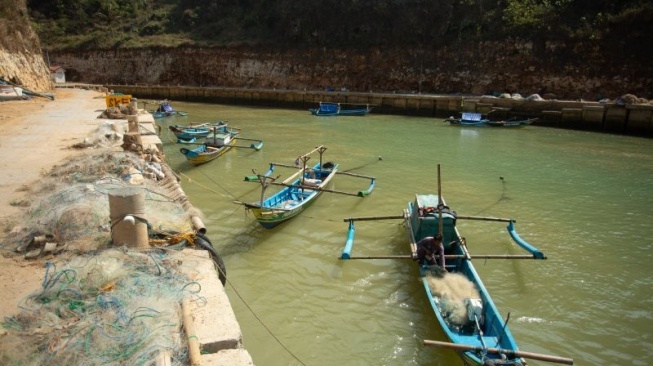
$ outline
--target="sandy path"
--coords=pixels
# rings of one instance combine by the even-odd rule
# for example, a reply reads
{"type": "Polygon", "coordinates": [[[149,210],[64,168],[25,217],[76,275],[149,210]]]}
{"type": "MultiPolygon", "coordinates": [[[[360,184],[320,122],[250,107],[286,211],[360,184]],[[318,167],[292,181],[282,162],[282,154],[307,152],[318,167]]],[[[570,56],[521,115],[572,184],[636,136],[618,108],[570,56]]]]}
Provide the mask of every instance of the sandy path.
{"type": "Polygon", "coordinates": [[[29,262],[20,257],[12,258],[12,248],[3,246],[4,230],[11,229],[10,225],[23,208],[10,205],[12,201],[22,199],[26,193],[19,189],[25,185],[30,185],[40,178],[41,174],[68,157],[77,154],[83,154],[84,150],[68,149],[72,145],[81,142],[105,120],[96,118],[105,107],[103,93],[77,89],[57,89],[55,101],[39,97],[26,101],[16,101],[0,102],[0,173],[0,226],[3,230],[0,234],[0,295],[0,321],[19,310],[17,304],[24,296],[39,289],[45,273],[43,260],[29,262]]]}

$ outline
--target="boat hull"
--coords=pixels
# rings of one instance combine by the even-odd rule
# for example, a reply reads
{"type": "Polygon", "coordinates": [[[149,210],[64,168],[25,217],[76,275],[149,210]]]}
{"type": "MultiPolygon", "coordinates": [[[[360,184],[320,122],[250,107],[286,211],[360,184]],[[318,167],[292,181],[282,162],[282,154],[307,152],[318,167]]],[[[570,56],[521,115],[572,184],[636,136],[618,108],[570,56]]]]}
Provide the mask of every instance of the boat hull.
{"type": "Polygon", "coordinates": [[[315,179],[322,181],[313,188],[301,185],[302,177],[298,178],[278,192],[263,201],[264,202],[246,204],[260,225],[267,229],[273,228],[284,222],[289,220],[298,215],[311,205],[322,193],[321,189],[326,187],[336,174],[338,166],[336,163],[332,169],[320,169],[320,163],[314,165],[312,169],[315,175],[315,179]]]}
{"type": "Polygon", "coordinates": [[[231,139],[228,144],[220,147],[216,147],[204,145],[194,149],[186,149],[184,148],[180,149],[180,152],[185,155],[188,162],[195,166],[203,164],[213,160],[223,155],[232,148],[232,146],[235,142],[235,140],[231,139]]]}
{"type": "MultiPolygon", "coordinates": [[[[481,348],[491,347],[512,350],[518,350],[516,343],[505,322],[504,322],[474,267],[471,260],[464,258],[446,260],[446,271],[445,278],[451,274],[462,275],[477,291],[479,298],[472,298],[464,299],[464,304],[458,304],[463,307],[467,306],[466,319],[454,319],[451,315],[451,301],[446,294],[435,293],[431,285],[436,281],[430,273],[431,268],[418,265],[420,277],[425,291],[437,320],[449,341],[456,344],[469,345],[481,348]],[[469,314],[480,314],[479,322],[481,333],[469,314]],[[478,308],[472,304],[482,304],[478,308]]],[[[438,205],[445,205],[444,200],[439,200],[438,195],[416,195],[415,202],[410,202],[407,210],[406,229],[411,237],[417,242],[423,238],[440,232],[440,218],[442,222],[442,234],[446,255],[467,255],[462,243],[463,239],[455,225],[456,221],[455,213],[445,208],[442,215],[436,214],[438,205]]],[[[484,354],[478,351],[460,351],[460,357],[469,364],[482,366],[489,358],[496,365],[502,365],[500,356],[495,354],[484,354]]],[[[521,358],[507,358],[505,365],[523,365],[521,358]]]]}

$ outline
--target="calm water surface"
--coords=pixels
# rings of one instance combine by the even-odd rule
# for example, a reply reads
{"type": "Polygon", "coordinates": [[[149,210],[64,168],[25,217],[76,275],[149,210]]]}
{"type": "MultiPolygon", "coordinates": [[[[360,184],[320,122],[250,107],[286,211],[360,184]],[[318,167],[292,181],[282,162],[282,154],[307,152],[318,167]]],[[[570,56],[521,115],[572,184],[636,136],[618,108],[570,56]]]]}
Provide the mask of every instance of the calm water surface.
{"type": "MultiPolygon", "coordinates": [[[[549,256],[545,261],[515,260],[474,260],[475,265],[504,319],[510,312],[509,326],[521,350],[573,358],[576,365],[649,365],[653,356],[653,270],[651,264],[653,204],[653,140],[530,126],[521,130],[453,127],[437,119],[370,114],[365,117],[313,117],[306,111],[179,103],[175,107],[189,112],[189,116],[164,119],[162,137],[170,166],[187,177],[181,184],[195,206],[203,210],[209,237],[227,265],[229,283],[227,291],[243,332],[245,345],[257,366],[306,365],[462,365],[455,352],[422,346],[423,339],[445,340],[421,288],[414,263],[404,260],[338,260],[346,239],[347,224],[342,219],[353,216],[399,215],[416,193],[437,193],[437,163],[442,165],[442,193],[450,207],[460,214],[516,218],[518,234],[549,256]],[[270,162],[292,164],[295,158],[321,144],[326,146],[325,160],[340,163],[341,169],[378,178],[373,194],[365,198],[325,193],[305,213],[271,230],[263,229],[235,200],[258,201],[261,185],[242,180],[255,169],[265,173],[270,162]],[[187,164],[165,126],[222,120],[242,129],[240,137],[264,140],[264,148],[258,152],[248,149],[234,149],[221,158],[197,168],[187,164]]],[[[408,246],[401,220],[358,222],[354,255],[408,254],[408,246]]],[[[459,228],[473,254],[526,254],[510,240],[503,223],[459,220],[459,228]]],[[[338,175],[330,188],[345,191],[357,191],[367,187],[367,180],[338,175]]],[[[279,167],[282,178],[295,171],[279,167]]],[[[530,365],[550,365],[531,359],[530,365]]]]}

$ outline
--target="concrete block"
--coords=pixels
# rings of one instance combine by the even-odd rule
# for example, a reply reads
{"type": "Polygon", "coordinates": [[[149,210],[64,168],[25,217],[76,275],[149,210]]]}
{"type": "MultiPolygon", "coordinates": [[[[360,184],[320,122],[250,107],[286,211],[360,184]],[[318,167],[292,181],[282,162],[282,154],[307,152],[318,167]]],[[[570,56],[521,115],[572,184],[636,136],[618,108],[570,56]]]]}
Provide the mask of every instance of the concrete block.
{"type": "Polygon", "coordinates": [[[203,365],[220,366],[253,366],[254,364],[252,359],[250,355],[246,350],[242,349],[236,349],[232,350],[223,350],[213,354],[205,354],[201,356],[201,361],[203,365]]]}
{"type": "Polygon", "coordinates": [[[200,342],[202,353],[215,353],[222,350],[242,348],[242,333],[223,286],[219,279],[216,269],[209,253],[204,250],[183,249],[182,253],[184,257],[183,262],[180,266],[180,270],[194,281],[198,282],[201,287],[201,291],[191,298],[190,303],[196,334],[200,342]]]}

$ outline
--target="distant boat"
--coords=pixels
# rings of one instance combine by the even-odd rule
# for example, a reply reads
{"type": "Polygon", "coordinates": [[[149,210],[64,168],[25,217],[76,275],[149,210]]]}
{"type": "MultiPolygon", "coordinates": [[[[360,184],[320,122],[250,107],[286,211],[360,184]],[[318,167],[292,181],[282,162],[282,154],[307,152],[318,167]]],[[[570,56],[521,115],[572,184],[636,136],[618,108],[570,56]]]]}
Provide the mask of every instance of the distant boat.
{"type": "Polygon", "coordinates": [[[512,119],[497,121],[489,121],[487,124],[492,127],[504,127],[515,128],[524,127],[529,125],[539,120],[538,118],[529,118],[525,119],[512,119]]]}
{"type": "Polygon", "coordinates": [[[324,192],[337,193],[360,197],[364,197],[370,194],[375,184],[375,178],[338,171],[339,165],[331,162],[322,162],[322,155],[327,148],[323,146],[319,146],[310,152],[299,157],[296,166],[274,163],[270,163],[270,168],[266,174],[246,177],[246,181],[258,181],[262,188],[260,201],[251,203],[235,201],[235,203],[243,205],[254,214],[257,221],[265,228],[270,229],[298,215],[308,207],[324,192]],[[332,190],[325,188],[336,174],[344,174],[372,180],[367,190],[355,193],[332,190]],[[276,178],[270,176],[276,166],[299,169],[281,183],[275,182],[276,178]],[[318,152],[320,156],[320,161],[309,168],[306,164],[313,152],[318,152]],[[265,199],[265,190],[271,185],[284,187],[280,190],[265,199]]]}
{"type": "Polygon", "coordinates": [[[362,116],[366,115],[370,113],[373,107],[366,105],[365,107],[349,108],[343,108],[341,103],[324,102],[320,102],[318,107],[309,109],[311,114],[317,116],[362,116]]]}
{"type": "Polygon", "coordinates": [[[186,116],[187,112],[178,111],[173,108],[167,100],[165,101],[160,102],[156,110],[152,112],[154,118],[161,118],[169,116],[176,115],[186,116]]]}
{"type": "Polygon", "coordinates": [[[10,85],[0,85],[0,101],[12,100],[23,99],[23,90],[22,88],[10,85]]]}
{"type": "Polygon", "coordinates": [[[512,128],[519,127],[524,127],[529,125],[538,120],[538,118],[534,118],[518,119],[514,118],[506,120],[493,121],[485,117],[480,113],[467,112],[463,112],[460,119],[451,117],[444,120],[452,125],[472,127],[482,127],[486,126],[497,127],[508,127],[512,128]]]}
{"type": "Polygon", "coordinates": [[[448,122],[451,124],[449,125],[468,126],[473,127],[486,126],[490,120],[483,117],[481,113],[463,112],[460,118],[449,117],[443,121],[448,122]]]}
{"type": "Polygon", "coordinates": [[[211,123],[206,123],[195,125],[188,126],[176,125],[172,125],[168,127],[171,132],[176,136],[178,140],[190,140],[194,138],[202,138],[208,136],[212,132],[214,127],[217,127],[217,132],[224,132],[228,125],[223,121],[218,121],[211,123]]]}

